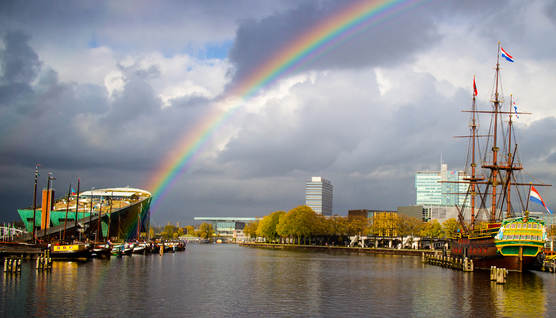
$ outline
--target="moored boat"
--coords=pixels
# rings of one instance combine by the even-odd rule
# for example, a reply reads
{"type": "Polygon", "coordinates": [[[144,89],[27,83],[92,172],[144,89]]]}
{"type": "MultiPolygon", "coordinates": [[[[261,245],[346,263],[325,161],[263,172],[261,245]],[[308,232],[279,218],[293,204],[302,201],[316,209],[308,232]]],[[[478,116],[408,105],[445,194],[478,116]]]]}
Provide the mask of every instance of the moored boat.
{"type": "Polygon", "coordinates": [[[83,261],[88,260],[91,256],[91,249],[88,245],[81,243],[77,243],[75,244],[52,245],[50,248],[50,255],[53,259],[60,260],[78,260],[83,261]]]}
{"type": "Polygon", "coordinates": [[[147,251],[147,244],[143,243],[139,243],[134,246],[132,252],[134,254],[145,254],[147,251]]]}
{"type": "Polygon", "coordinates": [[[110,256],[112,248],[111,247],[109,244],[95,244],[93,248],[92,247],[91,255],[92,257],[101,258],[107,258],[110,256]]]}

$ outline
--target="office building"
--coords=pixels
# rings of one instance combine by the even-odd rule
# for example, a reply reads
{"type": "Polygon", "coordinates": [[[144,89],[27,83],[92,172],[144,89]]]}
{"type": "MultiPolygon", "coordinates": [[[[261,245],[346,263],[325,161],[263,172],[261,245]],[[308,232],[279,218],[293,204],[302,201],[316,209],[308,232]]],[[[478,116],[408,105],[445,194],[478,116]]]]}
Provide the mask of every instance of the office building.
{"type": "Polygon", "coordinates": [[[310,207],[318,214],[328,216],[332,215],[333,201],[333,186],[330,181],[324,178],[320,177],[312,177],[311,179],[306,181],[305,194],[305,204],[310,207]]]}
{"type": "Polygon", "coordinates": [[[440,171],[417,171],[415,178],[416,200],[416,205],[427,206],[455,206],[456,204],[459,206],[464,206],[466,194],[469,184],[463,183],[465,174],[463,171],[448,170],[446,164],[441,164],[441,168],[440,171]]]}

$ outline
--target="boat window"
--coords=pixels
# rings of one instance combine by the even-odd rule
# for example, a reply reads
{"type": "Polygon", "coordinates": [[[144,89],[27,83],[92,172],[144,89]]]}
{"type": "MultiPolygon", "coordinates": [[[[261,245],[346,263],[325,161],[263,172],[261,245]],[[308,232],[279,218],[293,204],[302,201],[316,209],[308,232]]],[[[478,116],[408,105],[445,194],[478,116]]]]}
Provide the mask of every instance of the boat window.
{"type": "Polygon", "coordinates": [[[526,238],[527,240],[531,240],[531,235],[527,235],[526,238]]]}
{"type": "Polygon", "coordinates": [[[530,223],[528,223],[527,226],[527,228],[530,228],[528,229],[532,228],[532,224],[530,223]]]}
{"type": "Polygon", "coordinates": [[[537,228],[537,224],[535,222],[532,226],[532,228],[536,229],[537,228]]]}

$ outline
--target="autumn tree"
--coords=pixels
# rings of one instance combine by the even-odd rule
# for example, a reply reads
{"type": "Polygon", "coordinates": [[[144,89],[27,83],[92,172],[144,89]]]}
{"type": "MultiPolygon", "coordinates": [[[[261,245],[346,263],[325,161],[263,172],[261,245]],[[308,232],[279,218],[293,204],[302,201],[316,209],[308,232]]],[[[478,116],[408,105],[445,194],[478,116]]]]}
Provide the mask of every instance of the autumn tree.
{"type": "Polygon", "coordinates": [[[264,237],[267,241],[272,242],[279,238],[276,228],[281,216],[287,213],[283,211],[276,211],[266,216],[259,222],[256,232],[257,236],[264,237]]]}
{"type": "Polygon", "coordinates": [[[316,213],[309,207],[304,205],[305,206],[299,206],[291,210],[286,214],[281,217],[277,227],[277,233],[283,237],[296,237],[298,244],[301,243],[302,237],[305,241],[312,236],[315,231],[315,224],[318,222],[316,213]]]}
{"type": "Polygon", "coordinates": [[[185,228],[187,236],[188,235],[195,235],[195,229],[192,225],[187,225],[185,228]]]}
{"type": "Polygon", "coordinates": [[[398,234],[402,236],[407,236],[409,235],[414,236],[418,235],[423,225],[423,221],[417,218],[412,217],[405,215],[399,215],[398,218],[397,229],[398,227],[398,234]]]}
{"type": "Polygon", "coordinates": [[[199,226],[199,228],[196,233],[197,235],[203,239],[209,239],[213,236],[214,232],[214,230],[211,224],[204,222],[199,226]]]}
{"type": "Polygon", "coordinates": [[[442,223],[442,228],[443,236],[446,238],[451,238],[455,236],[459,229],[459,231],[461,231],[460,224],[455,218],[451,218],[449,219],[448,219],[442,223]]]}
{"type": "Polygon", "coordinates": [[[442,234],[442,227],[438,221],[436,220],[432,220],[430,221],[425,223],[420,232],[420,236],[424,237],[437,238],[442,234]]]}
{"type": "Polygon", "coordinates": [[[360,235],[365,234],[368,232],[369,226],[369,219],[365,217],[349,217],[347,220],[347,234],[351,236],[356,235],[360,235]]]}
{"type": "Polygon", "coordinates": [[[249,237],[251,238],[255,238],[257,235],[257,230],[259,222],[258,219],[257,221],[246,224],[243,230],[244,234],[249,237]]]}

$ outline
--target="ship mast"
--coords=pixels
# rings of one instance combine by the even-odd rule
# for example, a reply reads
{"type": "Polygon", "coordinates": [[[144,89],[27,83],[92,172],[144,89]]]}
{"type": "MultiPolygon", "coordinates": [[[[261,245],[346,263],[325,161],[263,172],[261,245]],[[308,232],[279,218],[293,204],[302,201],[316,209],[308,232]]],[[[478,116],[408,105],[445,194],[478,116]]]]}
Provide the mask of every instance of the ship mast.
{"type": "Polygon", "coordinates": [[[472,110],[472,151],[471,176],[470,180],[471,186],[471,229],[472,231],[474,229],[475,217],[475,208],[476,186],[476,180],[477,182],[476,173],[475,151],[476,135],[477,124],[476,121],[476,97],[477,93],[476,90],[475,77],[474,80],[472,110]]]}
{"type": "Polygon", "coordinates": [[[511,140],[512,132],[512,100],[514,96],[510,95],[509,112],[509,120],[508,125],[509,123],[508,134],[508,150],[507,154],[508,160],[508,167],[512,168],[512,169],[508,170],[506,185],[507,189],[506,199],[507,199],[506,206],[507,204],[506,218],[511,218],[511,178],[513,168],[513,158],[511,148],[512,150],[512,138],[511,140]]]}
{"type": "Polygon", "coordinates": [[[494,117],[493,140],[492,155],[493,153],[492,162],[491,174],[492,192],[492,199],[490,221],[495,223],[496,219],[496,207],[497,185],[497,181],[499,169],[497,160],[499,148],[497,146],[497,129],[499,106],[500,102],[498,89],[499,83],[499,78],[500,66],[499,62],[500,52],[500,42],[498,42],[497,57],[496,72],[496,76],[495,93],[493,102],[494,108],[494,117]]]}

